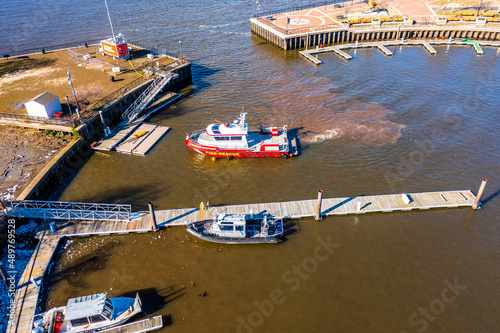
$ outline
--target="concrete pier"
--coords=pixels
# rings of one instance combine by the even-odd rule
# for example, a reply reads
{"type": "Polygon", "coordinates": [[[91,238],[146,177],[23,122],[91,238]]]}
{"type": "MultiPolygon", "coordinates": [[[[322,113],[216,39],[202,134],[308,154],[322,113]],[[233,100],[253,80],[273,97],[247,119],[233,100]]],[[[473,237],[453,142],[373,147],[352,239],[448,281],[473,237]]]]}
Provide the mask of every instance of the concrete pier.
{"type": "Polygon", "coordinates": [[[286,31],[275,26],[269,25],[264,18],[252,18],[250,20],[252,33],[285,50],[292,50],[310,48],[348,43],[352,43],[356,41],[360,43],[371,41],[383,41],[414,40],[436,39],[443,38],[448,39],[450,38],[459,40],[462,38],[481,41],[500,41],[500,24],[494,23],[481,26],[474,24],[451,24],[443,26],[415,24],[402,25],[393,23],[389,24],[382,24],[379,26],[369,25],[347,26],[338,24],[336,27],[324,25],[306,29],[298,29],[286,31]]]}

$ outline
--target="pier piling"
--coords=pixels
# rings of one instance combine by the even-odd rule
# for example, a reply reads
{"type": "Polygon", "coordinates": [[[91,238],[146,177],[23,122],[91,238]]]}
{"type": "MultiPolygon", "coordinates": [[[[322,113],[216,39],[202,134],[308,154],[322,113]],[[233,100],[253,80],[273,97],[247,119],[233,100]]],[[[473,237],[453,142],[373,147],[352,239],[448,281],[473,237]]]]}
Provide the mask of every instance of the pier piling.
{"type": "Polygon", "coordinates": [[[321,208],[323,195],[323,191],[321,190],[318,191],[318,196],[317,209],[315,213],[316,213],[315,218],[316,220],[320,220],[322,219],[321,214],[321,208]]]}
{"type": "Polygon", "coordinates": [[[477,194],[472,207],[474,209],[479,209],[479,203],[485,187],[488,181],[487,179],[483,179],[479,189],[478,194],[477,194]]]}
{"type": "Polygon", "coordinates": [[[149,207],[150,217],[152,220],[152,226],[154,231],[156,231],[158,230],[158,226],[157,226],[155,214],[154,209],[153,203],[151,200],[148,204],[149,207]]]}

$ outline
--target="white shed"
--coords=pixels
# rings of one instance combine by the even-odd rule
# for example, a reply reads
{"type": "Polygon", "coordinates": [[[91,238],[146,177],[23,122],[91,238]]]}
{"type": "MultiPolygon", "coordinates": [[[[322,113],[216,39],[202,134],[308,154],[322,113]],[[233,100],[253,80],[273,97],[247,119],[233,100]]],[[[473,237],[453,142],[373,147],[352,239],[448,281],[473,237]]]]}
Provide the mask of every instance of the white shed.
{"type": "Polygon", "coordinates": [[[43,117],[51,117],[57,112],[62,110],[62,108],[58,97],[49,92],[45,92],[37,96],[24,104],[26,109],[27,109],[28,115],[32,116],[43,117]]]}

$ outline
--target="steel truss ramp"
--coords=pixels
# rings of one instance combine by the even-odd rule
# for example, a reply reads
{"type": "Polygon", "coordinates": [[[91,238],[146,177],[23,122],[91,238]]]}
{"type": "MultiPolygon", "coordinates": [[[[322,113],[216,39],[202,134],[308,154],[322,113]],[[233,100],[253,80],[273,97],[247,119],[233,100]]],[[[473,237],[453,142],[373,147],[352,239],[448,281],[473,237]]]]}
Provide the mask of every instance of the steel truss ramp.
{"type": "Polygon", "coordinates": [[[172,78],[171,72],[162,72],[149,86],[136,100],[122,115],[123,119],[128,119],[129,123],[135,119],[153,100],[156,96],[165,86],[172,78]]]}
{"type": "Polygon", "coordinates": [[[16,200],[2,203],[5,209],[6,215],[10,217],[27,218],[53,219],[64,220],[85,220],[122,221],[130,221],[131,205],[72,202],[48,201],[22,200],[16,200]]]}

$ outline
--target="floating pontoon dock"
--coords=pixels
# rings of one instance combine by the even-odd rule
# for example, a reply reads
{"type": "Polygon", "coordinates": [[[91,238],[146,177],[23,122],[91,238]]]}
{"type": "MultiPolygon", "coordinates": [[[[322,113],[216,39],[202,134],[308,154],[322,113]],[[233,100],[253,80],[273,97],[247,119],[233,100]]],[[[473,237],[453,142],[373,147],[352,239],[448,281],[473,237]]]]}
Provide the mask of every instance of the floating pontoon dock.
{"type": "MultiPolygon", "coordinates": [[[[424,210],[434,208],[453,208],[465,206],[469,207],[473,205],[475,195],[469,190],[461,191],[432,192],[405,194],[396,194],[322,199],[321,216],[374,213],[375,212],[386,212],[418,210],[424,210]]],[[[237,213],[270,214],[278,218],[292,218],[313,217],[317,208],[317,200],[305,200],[301,201],[295,201],[242,205],[212,207],[205,211],[195,208],[187,209],[157,210],[155,214],[158,225],[168,226],[183,225],[201,220],[210,219],[219,213],[237,213]]]]}
{"type": "Polygon", "coordinates": [[[144,155],[166,134],[170,127],[167,127],[149,124],[142,124],[124,141],[116,147],[116,151],[124,153],[144,155]]]}
{"type": "Polygon", "coordinates": [[[483,41],[479,42],[471,40],[466,41],[448,40],[404,40],[400,41],[369,42],[357,43],[353,43],[330,46],[300,51],[298,52],[307,59],[317,65],[323,62],[313,55],[328,52],[334,52],[342,58],[346,60],[351,60],[353,57],[344,51],[349,49],[372,48],[377,48],[384,54],[388,56],[393,55],[393,52],[388,49],[388,47],[407,46],[422,46],[432,55],[436,55],[437,52],[433,45],[472,46],[477,54],[480,55],[485,54],[480,45],[491,47],[500,47],[500,42],[489,42],[483,41]]]}

